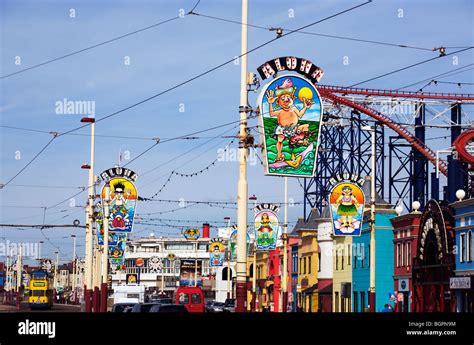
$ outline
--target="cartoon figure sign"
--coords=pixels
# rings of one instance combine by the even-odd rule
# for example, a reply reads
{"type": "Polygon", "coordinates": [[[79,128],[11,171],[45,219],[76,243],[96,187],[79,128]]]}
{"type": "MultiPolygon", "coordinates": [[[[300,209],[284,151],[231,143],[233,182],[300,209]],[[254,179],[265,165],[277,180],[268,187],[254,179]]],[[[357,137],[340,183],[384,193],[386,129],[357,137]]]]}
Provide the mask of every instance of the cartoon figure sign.
{"type": "MultiPolygon", "coordinates": [[[[236,252],[237,236],[237,232],[238,232],[236,228],[234,228],[234,229],[230,236],[230,245],[231,261],[232,261],[236,260],[237,256],[236,252]]],[[[251,239],[248,233],[247,233],[246,237],[247,247],[247,255],[251,254],[250,253],[250,243],[251,239]]]]}
{"type": "Polygon", "coordinates": [[[356,184],[349,182],[343,182],[336,185],[332,190],[330,194],[329,201],[335,236],[359,236],[361,233],[361,224],[362,224],[365,199],[362,189],[356,184]]]}
{"type": "Polygon", "coordinates": [[[214,267],[219,266],[223,266],[225,257],[225,246],[222,241],[223,240],[217,239],[213,239],[209,246],[210,260],[210,266],[214,267]]]}
{"type": "MultiPolygon", "coordinates": [[[[109,232],[126,232],[128,233],[132,231],[133,222],[137,200],[137,191],[133,182],[123,178],[112,178],[110,181],[109,224],[109,232]]],[[[105,184],[102,190],[102,200],[105,200],[105,184]]]]}
{"type": "Polygon", "coordinates": [[[309,177],[314,175],[319,142],[322,107],[321,99],[314,85],[303,77],[295,75],[284,75],[274,79],[264,87],[259,99],[261,126],[263,127],[264,163],[267,175],[309,177]]]}
{"type": "Polygon", "coordinates": [[[126,233],[118,233],[116,238],[116,242],[117,241],[115,245],[109,245],[109,261],[111,265],[112,266],[117,270],[121,270],[125,259],[125,255],[127,235],[126,233]]]}
{"type": "Polygon", "coordinates": [[[188,240],[198,240],[200,236],[200,232],[199,229],[195,228],[188,228],[184,230],[183,234],[187,241],[188,240]]]}
{"type": "Polygon", "coordinates": [[[256,207],[255,212],[255,228],[256,250],[259,251],[275,250],[278,237],[279,227],[279,222],[277,214],[278,210],[278,206],[266,204],[267,205],[263,204],[256,207]]]}

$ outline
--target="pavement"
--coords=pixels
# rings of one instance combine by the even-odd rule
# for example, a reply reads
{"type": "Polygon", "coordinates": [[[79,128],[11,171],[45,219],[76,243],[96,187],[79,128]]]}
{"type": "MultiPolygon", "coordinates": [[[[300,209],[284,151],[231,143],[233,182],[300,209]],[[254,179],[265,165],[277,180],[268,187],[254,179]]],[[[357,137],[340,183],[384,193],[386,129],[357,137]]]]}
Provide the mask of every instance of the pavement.
{"type": "Polygon", "coordinates": [[[49,313],[53,312],[80,312],[80,305],[55,304],[53,306],[51,309],[44,309],[30,310],[28,303],[20,303],[20,310],[15,306],[0,304],[0,313],[4,313],[27,312],[37,312],[41,313],[45,312],[49,313]]]}

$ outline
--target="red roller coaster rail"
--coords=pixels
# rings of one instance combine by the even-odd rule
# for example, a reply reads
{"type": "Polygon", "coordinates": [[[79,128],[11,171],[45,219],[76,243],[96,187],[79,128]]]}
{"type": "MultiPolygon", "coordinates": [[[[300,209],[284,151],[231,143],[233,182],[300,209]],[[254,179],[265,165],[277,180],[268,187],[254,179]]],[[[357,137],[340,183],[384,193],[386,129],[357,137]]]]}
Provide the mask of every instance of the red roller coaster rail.
{"type": "MultiPolygon", "coordinates": [[[[436,159],[436,153],[409,132],[406,128],[395,122],[390,118],[382,113],[381,113],[362,104],[337,95],[329,91],[332,87],[323,85],[321,89],[318,85],[318,91],[320,92],[321,96],[335,103],[350,107],[375,119],[390,128],[402,137],[429,160],[435,167],[438,166],[439,171],[447,177],[447,165],[444,161],[436,159]]],[[[355,89],[345,88],[348,90],[353,90],[355,89]]],[[[343,92],[349,94],[353,92],[343,92]]],[[[390,91],[384,91],[388,94],[390,91]]],[[[444,98],[448,100],[453,98],[444,98]]],[[[472,99],[474,99],[474,95],[472,95],[472,99]]],[[[382,94],[375,94],[379,96],[382,94]]],[[[377,90],[382,91],[384,90],[377,90]]]]}
{"type": "Polygon", "coordinates": [[[322,93],[322,91],[336,94],[351,95],[381,96],[392,97],[414,98],[419,99],[437,99],[441,100],[464,101],[474,101],[474,94],[466,94],[444,93],[422,92],[404,91],[361,88],[355,88],[338,86],[324,85],[317,84],[317,89],[322,93]]]}

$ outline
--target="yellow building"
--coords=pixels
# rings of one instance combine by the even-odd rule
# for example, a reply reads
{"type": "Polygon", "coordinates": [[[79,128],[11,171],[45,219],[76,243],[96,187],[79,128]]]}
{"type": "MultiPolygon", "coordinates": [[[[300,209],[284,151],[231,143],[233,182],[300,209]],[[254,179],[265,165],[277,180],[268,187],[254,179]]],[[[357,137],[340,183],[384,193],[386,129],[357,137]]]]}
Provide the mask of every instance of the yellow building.
{"type": "Polygon", "coordinates": [[[311,228],[311,221],[296,230],[300,239],[300,243],[298,247],[298,276],[297,295],[298,305],[304,312],[317,312],[319,307],[318,284],[319,256],[319,251],[317,237],[317,230],[311,228]]]}
{"type": "Polygon", "coordinates": [[[333,247],[333,312],[352,312],[351,296],[352,274],[351,258],[352,236],[334,236],[333,247]]]}

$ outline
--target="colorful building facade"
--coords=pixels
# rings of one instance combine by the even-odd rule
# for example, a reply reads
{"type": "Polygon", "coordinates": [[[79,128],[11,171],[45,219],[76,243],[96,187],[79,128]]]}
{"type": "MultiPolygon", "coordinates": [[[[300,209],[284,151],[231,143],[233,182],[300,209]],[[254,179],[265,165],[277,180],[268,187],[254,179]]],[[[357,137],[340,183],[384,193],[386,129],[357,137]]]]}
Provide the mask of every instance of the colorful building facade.
{"type": "Polygon", "coordinates": [[[335,312],[352,312],[351,298],[352,280],[352,269],[350,263],[350,248],[352,247],[353,237],[349,236],[335,236],[333,242],[333,283],[332,310],[335,312]]]}
{"type": "Polygon", "coordinates": [[[454,209],[455,227],[456,254],[455,263],[455,276],[450,278],[450,283],[451,295],[456,299],[456,312],[474,312],[474,283],[473,279],[474,273],[474,245],[473,241],[474,229],[474,198],[469,199],[456,202],[450,205],[454,209]]]}
{"type": "Polygon", "coordinates": [[[418,235],[419,225],[420,227],[421,212],[414,211],[408,214],[392,218],[391,221],[393,226],[394,270],[394,284],[393,288],[397,298],[395,310],[398,312],[409,312],[413,311],[412,294],[413,294],[412,267],[413,256],[416,255],[418,235]]]}

